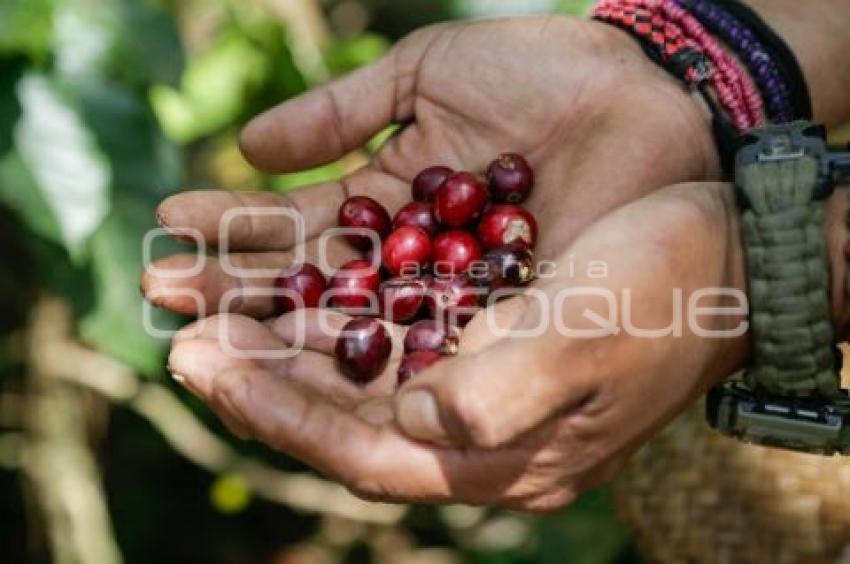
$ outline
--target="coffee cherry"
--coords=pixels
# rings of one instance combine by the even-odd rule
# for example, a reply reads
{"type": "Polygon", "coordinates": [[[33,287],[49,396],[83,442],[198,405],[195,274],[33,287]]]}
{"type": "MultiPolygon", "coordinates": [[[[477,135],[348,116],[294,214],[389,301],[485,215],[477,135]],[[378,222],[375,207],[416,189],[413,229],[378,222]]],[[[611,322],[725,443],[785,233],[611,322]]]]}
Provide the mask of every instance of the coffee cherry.
{"type": "Polygon", "coordinates": [[[301,300],[296,299],[291,295],[280,295],[275,297],[276,308],[279,314],[288,313],[299,308],[314,308],[320,305],[322,296],[328,287],[326,278],[316,266],[308,263],[304,263],[295,267],[291,267],[284,270],[274,283],[276,289],[285,290],[296,295],[300,296],[301,300]]]}
{"type": "Polygon", "coordinates": [[[491,207],[485,212],[479,224],[477,231],[478,238],[487,249],[497,248],[510,243],[519,242],[533,249],[537,242],[538,228],[536,220],[530,212],[521,206],[510,204],[499,204],[491,207]]]}
{"type": "Polygon", "coordinates": [[[432,318],[437,320],[462,326],[466,324],[473,317],[478,305],[481,292],[471,280],[461,274],[448,277],[434,277],[431,282],[425,299],[425,303],[432,318]]]}
{"type": "Polygon", "coordinates": [[[379,290],[379,304],[382,318],[397,323],[405,323],[415,318],[422,307],[427,289],[427,285],[421,280],[402,278],[394,278],[381,284],[379,290]]]}
{"type": "Polygon", "coordinates": [[[507,153],[501,155],[489,165],[487,172],[488,188],[493,199],[498,202],[513,203],[519,203],[525,201],[531,193],[534,183],[534,172],[526,160],[518,154],[507,153]]]}
{"type": "Polygon", "coordinates": [[[434,352],[443,355],[455,355],[458,351],[460,332],[456,327],[430,319],[416,322],[409,328],[404,341],[404,351],[408,354],[416,352],[434,352]]]}
{"type": "Polygon", "coordinates": [[[480,245],[474,236],[465,231],[453,230],[439,235],[434,239],[432,256],[434,264],[434,269],[437,275],[449,275],[462,273],[475,261],[481,258],[482,252],[480,245]]]}
{"type": "Polygon", "coordinates": [[[366,384],[379,376],[386,366],[392,350],[392,344],[389,336],[382,324],[370,318],[354,318],[345,325],[335,347],[335,354],[342,372],[352,381],[359,384],[366,384]]]}
{"type": "Polygon", "coordinates": [[[423,229],[428,235],[433,237],[439,230],[439,223],[433,213],[433,205],[421,202],[411,202],[403,207],[396,215],[393,222],[393,228],[398,229],[405,226],[417,227],[423,229]]]}
{"type": "Polygon", "coordinates": [[[443,358],[440,354],[432,352],[416,352],[404,357],[398,369],[398,385],[400,386],[404,384],[416,375],[439,361],[443,358]]]}
{"type": "Polygon", "coordinates": [[[388,271],[396,277],[403,272],[407,274],[412,270],[419,270],[430,261],[432,250],[431,242],[427,233],[421,229],[416,227],[405,226],[396,230],[384,241],[382,254],[383,264],[388,271]]]}
{"type": "Polygon", "coordinates": [[[374,302],[381,281],[379,273],[372,268],[372,264],[367,260],[354,260],[343,265],[331,279],[330,286],[333,293],[330,298],[331,307],[342,309],[361,309],[370,307],[374,302]]]}
{"type": "Polygon", "coordinates": [[[533,281],[535,276],[533,256],[530,250],[521,243],[513,243],[486,252],[480,262],[476,263],[475,267],[470,270],[469,275],[475,282],[493,291],[507,287],[521,287],[533,281]]]}
{"type": "Polygon", "coordinates": [[[434,208],[435,215],[440,223],[453,227],[461,227],[477,219],[488,202],[488,192],[486,186],[470,173],[460,172],[452,175],[444,182],[435,195],[434,208]]]}
{"type": "Polygon", "coordinates": [[[449,176],[455,172],[451,169],[443,166],[434,166],[426,169],[419,173],[412,183],[412,195],[414,200],[418,202],[432,202],[436,192],[449,176]]]}
{"type": "MultiPolygon", "coordinates": [[[[389,213],[381,204],[371,198],[364,196],[355,196],[346,200],[340,208],[338,215],[338,226],[363,230],[370,230],[376,233],[379,239],[383,239],[391,230],[391,221],[389,213]]],[[[361,251],[367,251],[372,245],[372,240],[366,235],[351,234],[346,237],[350,244],[361,251]]]]}

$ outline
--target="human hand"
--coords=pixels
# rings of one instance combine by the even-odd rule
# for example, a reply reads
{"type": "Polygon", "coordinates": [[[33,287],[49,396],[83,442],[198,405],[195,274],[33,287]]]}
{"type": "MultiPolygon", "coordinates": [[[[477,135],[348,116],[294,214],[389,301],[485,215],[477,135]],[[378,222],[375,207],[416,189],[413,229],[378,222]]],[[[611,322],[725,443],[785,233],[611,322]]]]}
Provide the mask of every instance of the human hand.
{"type": "Polygon", "coordinates": [[[321,315],[329,325],[340,327],[346,319],[337,313],[306,310],[306,351],[287,361],[257,361],[236,357],[223,351],[218,332],[227,323],[235,348],[278,350],[292,343],[299,323],[295,313],[264,324],[240,315],[217,316],[186,329],[175,342],[170,367],[241,436],[255,438],[299,458],[367,498],[388,501],[463,502],[538,511],[557,509],[585,490],[611,478],[631,452],[700,393],[744,363],[748,347],[743,304],[711,292],[692,304],[689,300],[703,288],[725,288],[741,292],[745,284],[734,195],[727,185],[703,184],[669,188],[619,209],[593,225],[556,259],[556,276],[538,281],[530,292],[500,303],[478,315],[465,329],[459,356],[439,363],[412,380],[392,397],[397,353],[386,373],[364,390],[347,383],[336,370],[332,354],[334,335],[318,330],[321,315]],[[739,307],[739,311],[700,317],[695,325],[688,314],[695,308],[739,307]],[[680,337],[672,325],[677,299],[685,303],[680,337]],[[670,333],[648,338],[628,329],[630,324],[645,331],[671,327],[670,333]],[[565,330],[604,331],[595,338],[565,335],[565,330]],[[707,338],[701,331],[737,331],[737,337],[707,338]],[[508,334],[500,337],[487,323],[488,312],[508,334]],[[533,336],[519,334],[539,326],[543,329],[533,336]],[[589,269],[590,263],[605,266],[605,273],[589,269]]]}
{"type": "MultiPolygon", "coordinates": [[[[282,104],[249,124],[241,137],[244,155],[259,168],[274,171],[300,170],[331,161],[360,146],[390,123],[408,124],[374,156],[370,165],[337,183],[323,184],[288,194],[212,192],[187,192],[164,201],[157,215],[166,228],[198,230],[211,246],[228,236],[231,265],[242,268],[277,270],[291,264],[293,246],[304,244],[308,262],[317,259],[319,234],[335,224],[337,209],[347,195],[366,194],[382,202],[393,213],[409,199],[409,182],[422,168],[440,163],[461,169],[480,170],[497,154],[508,149],[527,155],[537,173],[537,188],[527,205],[541,225],[538,259],[554,259],[587,226],[609,211],[662,186],[683,181],[713,179],[718,173],[717,159],[706,116],[679,84],[646,58],[636,43],[621,31],[603,24],[553,16],[438,25],[413,33],[377,63],[329,85],[282,104]],[[250,206],[296,209],[304,216],[307,241],[296,241],[292,223],[283,218],[240,216],[226,234],[219,232],[221,220],[229,211],[250,206]]],[[[211,256],[198,276],[177,278],[147,273],[142,290],[154,304],[188,315],[225,310],[261,318],[274,314],[272,295],[251,291],[272,289],[273,276],[242,278],[225,269],[219,259],[211,256]],[[246,294],[226,306],[221,299],[230,291],[242,289],[246,294]],[[200,291],[202,304],[187,297],[185,289],[200,291]]],[[[336,238],[322,251],[334,267],[354,258],[353,250],[336,238]]],[[[175,272],[194,264],[196,257],[179,255],[157,263],[158,272],[175,272]]]]}

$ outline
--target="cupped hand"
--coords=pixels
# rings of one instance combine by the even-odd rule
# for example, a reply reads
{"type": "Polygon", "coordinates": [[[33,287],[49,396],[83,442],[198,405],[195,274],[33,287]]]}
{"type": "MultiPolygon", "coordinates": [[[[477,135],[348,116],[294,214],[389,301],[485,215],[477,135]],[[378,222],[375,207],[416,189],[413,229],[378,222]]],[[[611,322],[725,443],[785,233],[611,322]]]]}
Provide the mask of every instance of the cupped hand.
{"type": "MultiPolygon", "coordinates": [[[[177,338],[170,360],[172,369],[242,437],[253,437],[305,461],[365,498],[389,501],[464,502],[538,511],[560,508],[584,490],[609,480],[636,447],[704,390],[743,363],[747,353],[745,307],[732,295],[745,287],[736,211],[731,187],[720,184],[691,184],[665,189],[615,211],[594,224],[555,259],[554,276],[543,277],[531,289],[481,312],[464,331],[460,355],[437,364],[412,380],[393,396],[398,352],[383,376],[364,390],[347,383],[336,371],[332,354],[334,335],[320,326],[340,327],[346,319],[338,314],[311,310],[262,323],[241,315],[219,315],[188,328],[177,338]],[[241,351],[279,350],[295,342],[299,323],[306,328],[306,351],[288,360],[251,360],[223,350],[219,337],[223,325],[232,328],[232,347],[241,351]],[[707,338],[705,332],[727,332],[724,337],[707,338]],[[708,315],[705,308],[725,308],[708,315]]],[[[404,329],[392,328],[398,340],[404,329]]]]}
{"type": "Polygon", "coordinates": [[[214,247],[227,237],[227,262],[211,256],[199,273],[182,278],[179,273],[195,264],[196,257],[179,255],[163,260],[143,279],[143,291],[154,304],[188,315],[227,311],[262,318],[273,314],[272,273],[293,262],[293,250],[303,250],[309,262],[322,253],[334,268],[354,257],[354,252],[337,237],[321,249],[317,237],[336,222],[337,209],[348,195],[366,194],[380,201],[393,213],[410,199],[409,183],[420,170],[438,164],[480,172],[499,152],[514,151],[527,156],[537,172],[537,187],[527,206],[535,213],[542,228],[537,258],[554,260],[585,227],[613,209],[667,184],[717,177],[717,158],[705,112],[677,82],[649,61],[631,37],[608,25],[553,16],[445,24],[422,29],[397,44],[385,58],[336,82],[286,102],[255,119],[242,133],[242,149],[248,160],[263,170],[281,172],[302,170],[331,161],[359,147],[389,124],[402,124],[402,129],[376,154],[369,165],[338,182],[322,184],[287,194],[216,192],[186,192],[163,202],[157,214],[162,225],[183,236],[189,230],[214,247]],[[299,211],[305,223],[300,234],[291,218],[237,211],[258,208],[299,211]],[[230,214],[232,220],[224,230],[221,220],[230,214]],[[221,300],[241,291],[236,300],[221,300]]]}

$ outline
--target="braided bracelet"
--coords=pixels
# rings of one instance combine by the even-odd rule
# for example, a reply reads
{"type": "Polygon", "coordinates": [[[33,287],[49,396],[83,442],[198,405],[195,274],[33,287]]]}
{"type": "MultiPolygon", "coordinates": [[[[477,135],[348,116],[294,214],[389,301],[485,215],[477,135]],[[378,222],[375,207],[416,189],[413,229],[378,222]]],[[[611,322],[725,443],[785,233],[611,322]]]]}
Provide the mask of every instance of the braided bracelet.
{"type": "Polygon", "coordinates": [[[811,100],[805,76],[794,53],[783,39],[753,10],[739,0],[712,0],[728,12],[754,34],[762,43],[775,60],[784,78],[784,83],[789,90],[791,103],[794,110],[794,119],[811,120],[813,115],[811,100]]]}
{"type": "Polygon", "coordinates": [[[779,65],[770,52],[751,30],[745,26],[728,12],[710,0],[675,0],[680,6],[689,11],[709,30],[720,38],[743,60],[762,92],[767,108],[769,117],[776,122],[788,122],[793,120],[795,113],[790,97],[790,93],[779,65]]]}
{"type": "Polygon", "coordinates": [[[670,59],[676,51],[687,46],[710,58],[715,70],[710,77],[711,86],[720,103],[729,115],[738,132],[744,131],[761,123],[763,104],[760,94],[739,62],[732,58],[696,19],[671,0],[602,0],[594,11],[594,17],[627,28],[639,37],[650,40],[661,52],[661,58],[670,59]]]}

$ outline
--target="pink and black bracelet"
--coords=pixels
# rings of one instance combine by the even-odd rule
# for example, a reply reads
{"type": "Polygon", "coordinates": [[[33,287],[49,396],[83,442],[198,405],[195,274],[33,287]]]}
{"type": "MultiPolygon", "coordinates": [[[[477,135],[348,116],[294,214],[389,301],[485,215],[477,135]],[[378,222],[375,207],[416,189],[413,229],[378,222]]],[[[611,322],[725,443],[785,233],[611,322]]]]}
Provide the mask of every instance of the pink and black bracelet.
{"type": "Polygon", "coordinates": [[[675,0],[683,9],[687,10],[709,30],[725,42],[745,64],[762,92],[769,119],[774,122],[789,122],[799,117],[792,101],[791,94],[782,69],[771,49],[765,46],[756,34],[715,1],[709,0],[675,0]]]}
{"type": "MultiPolygon", "coordinates": [[[[600,0],[593,12],[593,17],[628,30],[643,42],[647,42],[656,49],[659,62],[671,71],[670,65],[683,51],[692,50],[701,55],[710,63],[711,72],[704,78],[710,85],[714,95],[735,128],[739,133],[761,124],[763,120],[763,104],[760,93],[755,87],[743,66],[726,52],[718,41],[694,18],[672,0],[600,0]]],[[[694,81],[685,79],[693,86],[694,81]]]]}
{"type": "Polygon", "coordinates": [[[691,88],[700,93],[711,111],[714,133],[724,170],[730,175],[742,133],[765,123],[767,116],[762,94],[742,60],[732,55],[720,41],[698,19],[675,0],[600,0],[592,12],[593,18],[621,28],[636,37],[646,53],[656,62],[691,88]]]}

